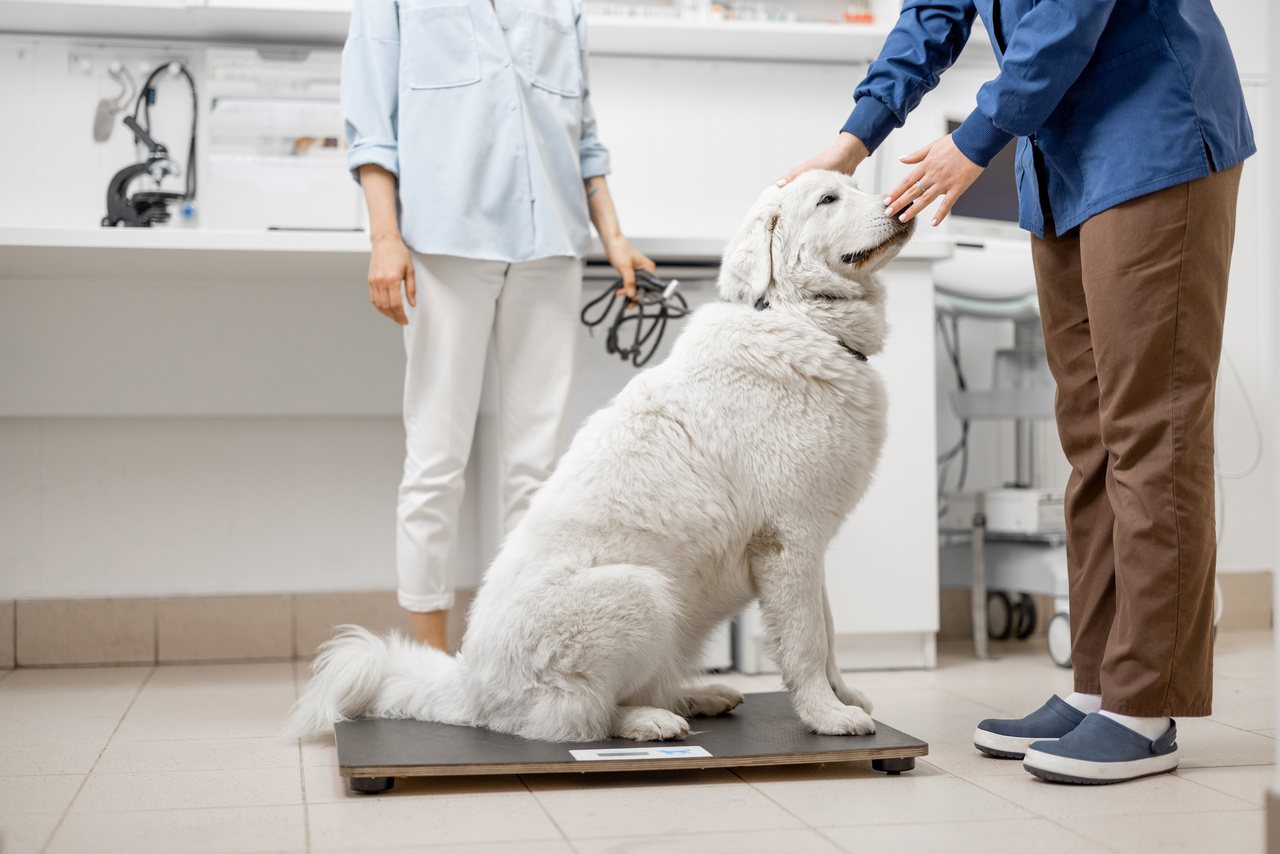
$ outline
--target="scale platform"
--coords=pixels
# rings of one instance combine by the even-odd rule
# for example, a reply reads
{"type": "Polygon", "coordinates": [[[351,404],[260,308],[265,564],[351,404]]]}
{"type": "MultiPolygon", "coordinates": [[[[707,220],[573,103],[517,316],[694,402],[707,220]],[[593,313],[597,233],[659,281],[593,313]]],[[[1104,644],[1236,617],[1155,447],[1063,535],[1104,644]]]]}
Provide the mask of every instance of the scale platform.
{"type": "Polygon", "coordinates": [[[819,763],[870,760],[874,769],[895,775],[915,768],[915,757],[928,755],[928,744],[877,721],[877,733],[863,736],[827,736],[811,733],[795,714],[787,692],[747,694],[745,702],[727,715],[691,718],[691,732],[685,741],[645,742],[617,739],[585,743],[558,743],[534,741],[485,729],[401,719],[359,719],[335,724],[340,772],[353,792],[373,794],[391,789],[396,777],[417,777],[690,769],[819,763]]]}

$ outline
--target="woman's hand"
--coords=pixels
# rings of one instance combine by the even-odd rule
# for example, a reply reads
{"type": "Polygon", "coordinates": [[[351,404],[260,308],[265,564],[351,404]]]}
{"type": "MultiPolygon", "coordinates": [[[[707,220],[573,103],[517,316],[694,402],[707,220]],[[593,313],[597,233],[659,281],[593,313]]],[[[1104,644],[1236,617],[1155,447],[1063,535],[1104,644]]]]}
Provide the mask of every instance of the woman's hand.
{"type": "Polygon", "coordinates": [[[931,224],[936,227],[947,215],[957,200],[981,174],[984,168],[972,162],[956,146],[948,134],[900,160],[917,166],[886,196],[886,215],[896,217],[903,222],[909,221],[937,198],[943,199],[931,224]]]}
{"type": "Polygon", "coordinates": [[[623,280],[623,286],[619,293],[626,296],[630,301],[636,297],[635,270],[643,270],[651,272],[657,267],[654,262],[642,253],[635,249],[625,237],[618,235],[604,245],[607,260],[619,273],[623,280]]]}
{"type": "Polygon", "coordinates": [[[870,155],[867,148],[859,138],[847,132],[842,131],[832,146],[793,169],[776,182],[776,186],[781,187],[792,181],[801,174],[812,169],[823,169],[852,174],[860,163],[870,155]]]}
{"type": "Polygon", "coordinates": [[[416,291],[412,258],[400,235],[397,233],[373,239],[368,278],[371,302],[382,313],[402,326],[409,322],[404,310],[401,293],[401,283],[404,282],[404,294],[409,306],[416,306],[416,291]]]}

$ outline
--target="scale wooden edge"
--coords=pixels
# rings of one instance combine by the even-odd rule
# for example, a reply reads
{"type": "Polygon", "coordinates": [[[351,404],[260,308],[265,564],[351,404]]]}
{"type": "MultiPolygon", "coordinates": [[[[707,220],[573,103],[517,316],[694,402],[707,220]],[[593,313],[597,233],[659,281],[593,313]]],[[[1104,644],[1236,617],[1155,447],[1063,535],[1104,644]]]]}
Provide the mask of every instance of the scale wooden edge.
{"type": "Polygon", "coordinates": [[[915,758],[928,755],[928,744],[878,721],[876,734],[860,736],[826,736],[810,733],[794,713],[787,692],[748,694],[744,703],[731,713],[711,718],[692,718],[690,736],[682,742],[639,742],[617,739],[586,743],[554,743],[533,741],[485,729],[410,720],[361,719],[335,724],[340,772],[354,792],[375,793],[392,788],[395,777],[451,777],[473,775],[535,774],[665,770],[790,765],[871,760],[874,769],[895,775],[914,768],[915,758]],[[704,755],[578,760],[571,751],[625,754],[651,748],[657,754],[673,748],[700,748],[704,755]]]}

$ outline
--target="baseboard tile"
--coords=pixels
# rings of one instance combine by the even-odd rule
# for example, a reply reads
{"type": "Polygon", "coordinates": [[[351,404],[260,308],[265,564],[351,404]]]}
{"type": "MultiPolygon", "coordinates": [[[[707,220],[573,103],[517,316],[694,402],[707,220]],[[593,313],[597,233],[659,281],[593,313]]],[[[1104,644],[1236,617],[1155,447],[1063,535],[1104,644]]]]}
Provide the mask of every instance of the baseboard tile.
{"type": "MultiPolygon", "coordinates": [[[[0,671],[17,667],[62,667],[287,661],[313,658],[319,645],[332,636],[337,625],[358,624],[380,635],[394,630],[411,635],[412,619],[397,603],[395,591],[358,591],[354,592],[226,596],[0,601],[0,671]]],[[[458,648],[465,630],[467,612],[475,590],[460,589],[448,623],[451,648],[458,648]]]]}

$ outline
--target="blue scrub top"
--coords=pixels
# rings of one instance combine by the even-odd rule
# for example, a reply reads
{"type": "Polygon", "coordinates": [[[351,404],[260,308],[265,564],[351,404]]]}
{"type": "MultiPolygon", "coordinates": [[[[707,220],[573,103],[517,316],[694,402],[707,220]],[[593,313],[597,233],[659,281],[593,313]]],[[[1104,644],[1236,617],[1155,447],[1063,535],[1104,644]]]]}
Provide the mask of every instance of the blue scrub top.
{"type": "Polygon", "coordinates": [[[953,64],[968,38],[975,14],[985,23],[1000,67],[999,75],[979,89],[976,108],[951,138],[970,160],[984,167],[1016,135],[1020,226],[1043,238],[1045,227],[1033,147],[1041,151],[1048,199],[1058,235],[1121,202],[1232,167],[1257,151],[1239,77],[1225,31],[1208,0],[906,0],[901,16],[855,94],[856,106],[844,128],[874,150],[936,84],[940,74],[953,64]]]}

